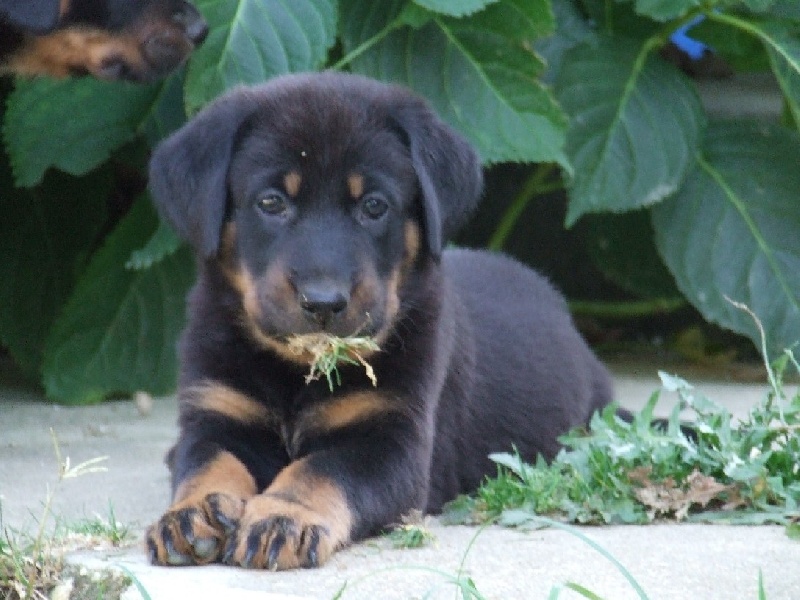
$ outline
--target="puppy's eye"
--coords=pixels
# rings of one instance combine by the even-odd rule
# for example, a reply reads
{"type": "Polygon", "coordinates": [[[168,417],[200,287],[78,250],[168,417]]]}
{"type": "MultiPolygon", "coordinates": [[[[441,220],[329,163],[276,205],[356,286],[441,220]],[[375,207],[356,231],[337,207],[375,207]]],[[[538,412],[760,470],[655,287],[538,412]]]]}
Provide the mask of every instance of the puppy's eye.
{"type": "Polygon", "coordinates": [[[376,220],[383,216],[388,211],[389,205],[386,199],[378,195],[372,194],[365,196],[361,203],[361,210],[364,215],[370,219],[376,220]]]}
{"type": "Polygon", "coordinates": [[[260,210],[266,214],[274,216],[278,216],[282,215],[287,211],[288,207],[287,203],[283,195],[276,191],[270,190],[259,196],[257,200],[257,205],[260,210]]]}

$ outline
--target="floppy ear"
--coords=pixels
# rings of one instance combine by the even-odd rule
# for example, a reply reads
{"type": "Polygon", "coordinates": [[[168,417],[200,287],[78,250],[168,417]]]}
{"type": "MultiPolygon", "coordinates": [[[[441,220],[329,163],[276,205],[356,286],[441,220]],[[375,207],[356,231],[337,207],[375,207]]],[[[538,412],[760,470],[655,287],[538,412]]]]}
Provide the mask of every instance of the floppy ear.
{"type": "Polygon", "coordinates": [[[199,113],[180,129],[157,146],[150,161],[149,184],[151,195],[161,217],[168,222],[180,237],[191,244],[200,256],[209,257],[215,253],[219,245],[221,230],[226,214],[228,168],[237,132],[245,120],[257,108],[254,94],[244,89],[238,89],[218,99],[199,113]]]}
{"type": "Polygon", "coordinates": [[[32,32],[42,34],[53,30],[58,23],[60,15],[60,0],[0,0],[0,17],[12,25],[32,32]]]}
{"type": "Polygon", "coordinates": [[[424,225],[429,252],[438,260],[445,244],[467,220],[477,205],[482,191],[483,178],[479,157],[471,145],[458,133],[445,123],[421,100],[413,98],[395,110],[394,116],[404,135],[410,150],[412,164],[418,180],[423,204],[424,225]]]}

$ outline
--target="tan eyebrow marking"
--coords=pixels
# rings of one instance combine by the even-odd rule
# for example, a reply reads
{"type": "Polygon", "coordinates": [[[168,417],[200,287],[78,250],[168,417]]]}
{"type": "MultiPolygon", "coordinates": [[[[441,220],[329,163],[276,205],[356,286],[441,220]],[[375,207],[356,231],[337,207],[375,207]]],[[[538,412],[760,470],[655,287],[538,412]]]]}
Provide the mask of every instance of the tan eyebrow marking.
{"type": "Polygon", "coordinates": [[[363,193],[364,189],[364,179],[362,175],[354,173],[348,176],[347,182],[350,195],[354,199],[360,198],[363,193]]]}
{"type": "Polygon", "coordinates": [[[284,179],[284,186],[288,194],[293,197],[297,195],[299,191],[302,179],[300,174],[296,171],[290,171],[285,174],[284,179]]]}

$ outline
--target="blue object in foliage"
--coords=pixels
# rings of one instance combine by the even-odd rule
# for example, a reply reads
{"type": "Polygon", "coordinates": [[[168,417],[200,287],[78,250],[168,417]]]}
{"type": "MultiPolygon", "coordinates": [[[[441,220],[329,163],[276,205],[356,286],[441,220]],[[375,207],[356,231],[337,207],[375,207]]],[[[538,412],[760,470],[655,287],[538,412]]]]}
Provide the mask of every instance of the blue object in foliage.
{"type": "Polygon", "coordinates": [[[688,31],[695,25],[705,18],[699,15],[697,18],[683,26],[670,36],[671,41],[682,50],[688,54],[691,59],[695,60],[700,59],[708,48],[706,45],[688,36],[688,31]]]}

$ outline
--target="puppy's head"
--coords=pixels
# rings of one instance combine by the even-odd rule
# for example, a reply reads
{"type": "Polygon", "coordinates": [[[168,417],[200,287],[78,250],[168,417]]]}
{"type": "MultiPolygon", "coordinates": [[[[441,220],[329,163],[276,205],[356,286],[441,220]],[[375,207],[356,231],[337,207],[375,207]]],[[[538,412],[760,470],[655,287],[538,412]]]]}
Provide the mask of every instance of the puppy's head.
{"type": "Polygon", "coordinates": [[[443,123],[419,98],[402,89],[351,75],[327,73],[287,76],[254,88],[241,88],[219,99],[157,148],[151,162],[151,191],[160,213],[201,257],[220,265],[241,297],[247,320],[259,338],[271,344],[294,334],[324,332],[340,336],[358,335],[385,336],[400,310],[403,286],[412,270],[439,257],[446,239],[465,221],[480,196],[481,172],[477,155],[459,135],[443,123]]]}
{"type": "Polygon", "coordinates": [[[21,74],[60,76],[90,74],[102,79],[148,81],[164,76],[181,64],[195,47],[203,41],[208,31],[207,25],[195,7],[185,0],[28,0],[9,4],[15,6],[14,10],[0,10],[0,17],[26,34],[21,46],[8,60],[9,68],[21,74]]]}

